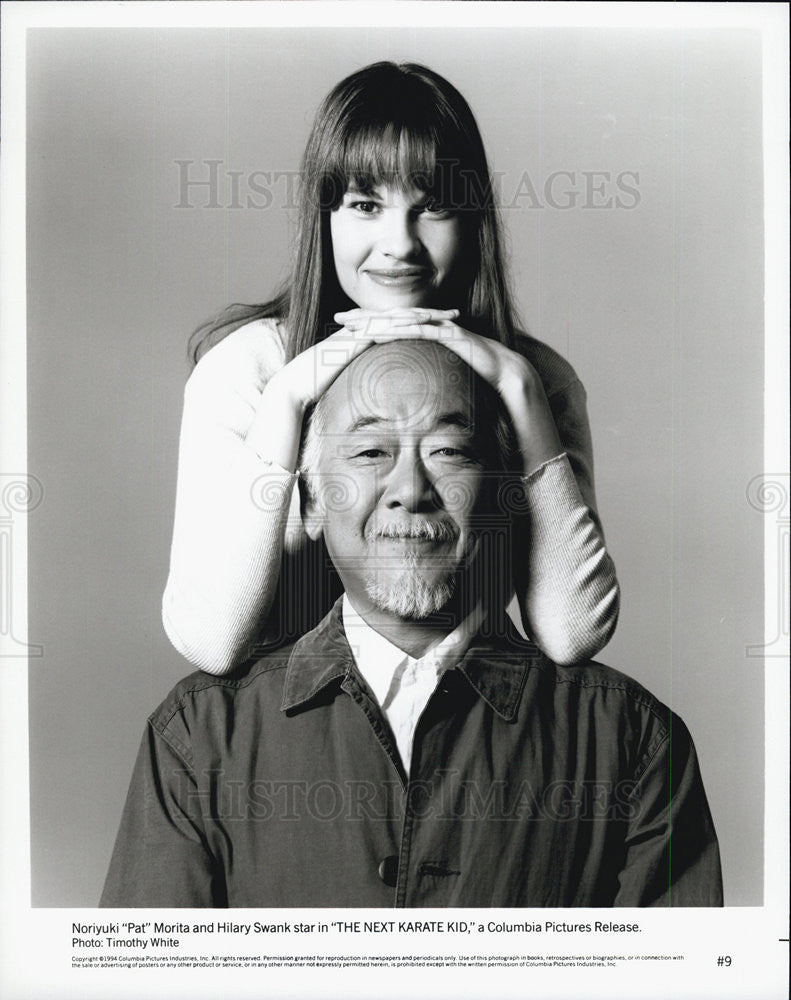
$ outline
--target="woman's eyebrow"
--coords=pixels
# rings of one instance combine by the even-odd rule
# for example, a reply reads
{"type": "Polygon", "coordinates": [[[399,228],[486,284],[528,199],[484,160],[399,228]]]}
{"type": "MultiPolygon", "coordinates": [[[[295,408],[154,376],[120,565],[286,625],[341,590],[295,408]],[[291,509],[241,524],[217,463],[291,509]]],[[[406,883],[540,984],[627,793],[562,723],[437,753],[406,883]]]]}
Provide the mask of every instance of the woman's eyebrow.
{"type": "Polygon", "coordinates": [[[345,194],[355,196],[359,196],[372,197],[381,199],[383,197],[379,186],[368,187],[360,186],[353,181],[349,181],[345,194]]]}

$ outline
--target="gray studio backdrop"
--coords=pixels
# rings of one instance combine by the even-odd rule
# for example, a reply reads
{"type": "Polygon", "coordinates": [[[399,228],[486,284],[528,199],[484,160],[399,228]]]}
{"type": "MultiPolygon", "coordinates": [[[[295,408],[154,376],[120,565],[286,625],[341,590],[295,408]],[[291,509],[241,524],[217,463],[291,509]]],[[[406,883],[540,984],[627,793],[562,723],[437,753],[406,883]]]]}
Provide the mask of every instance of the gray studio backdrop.
{"type": "Polygon", "coordinates": [[[168,560],[187,334],[229,301],[262,301],[289,270],[291,219],[288,175],[296,171],[316,104],[336,81],[359,66],[384,58],[424,62],[457,83],[478,116],[500,189],[518,303],[526,328],[568,356],[588,388],[601,514],[623,590],[618,634],[598,658],[635,676],[683,716],[695,738],[722,849],[727,903],[760,905],[763,879],[763,663],[746,651],[763,640],[762,515],[747,501],[748,485],[762,469],[762,192],[760,47],[751,33],[408,29],[32,30],[28,37],[28,271],[29,471],[43,484],[44,499],[30,517],[30,639],[45,650],[30,668],[32,899],[37,906],[94,906],[98,899],[145,718],[188,667],[162,634],[159,606],[168,560]]]}

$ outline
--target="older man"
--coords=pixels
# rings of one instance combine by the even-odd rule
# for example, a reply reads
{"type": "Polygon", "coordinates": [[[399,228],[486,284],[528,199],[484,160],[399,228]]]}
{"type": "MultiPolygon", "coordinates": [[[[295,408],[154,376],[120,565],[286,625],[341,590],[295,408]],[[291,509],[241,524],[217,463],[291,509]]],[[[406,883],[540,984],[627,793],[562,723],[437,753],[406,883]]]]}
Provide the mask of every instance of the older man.
{"type": "Polygon", "coordinates": [[[508,430],[493,392],[445,348],[415,341],[371,349],[346,368],[317,406],[305,446],[305,524],[312,537],[322,536],[346,592],[328,617],[301,640],[228,677],[191,674],[149,718],[102,899],[107,906],[592,906],[721,905],[719,851],[691,739],[682,721],[631,678],[596,663],[559,669],[513,630],[503,612],[510,580],[508,430]]]}

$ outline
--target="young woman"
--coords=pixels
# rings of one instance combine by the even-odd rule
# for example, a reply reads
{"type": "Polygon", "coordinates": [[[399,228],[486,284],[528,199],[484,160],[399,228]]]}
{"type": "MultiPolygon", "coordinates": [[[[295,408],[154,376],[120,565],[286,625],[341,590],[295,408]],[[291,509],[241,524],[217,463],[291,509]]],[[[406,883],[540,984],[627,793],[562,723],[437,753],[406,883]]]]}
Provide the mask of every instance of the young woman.
{"type": "Polygon", "coordinates": [[[367,67],[339,83],[319,108],[304,156],[295,263],[291,282],[279,296],[262,306],[237,306],[193,335],[192,356],[198,362],[186,386],[170,574],[163,599],[163,622],[173,645],[189,660],[208,672],[223,673],[268,646],[295,637],[314,625],[330,607],[338,588],[321,546],[307,541],[298,512],[297,463],[304,416],[345,365],[373,343],[404,338],[435,339],[456,352],[497,389],[509,413],[519,449],[522,494],[514,499],[530,527],[512,554],[516,595],[526,633],[555,661],[564,665],[595,655],[610,638],[617,619],[619,588],[596,513],[590,436],[583,387],[570,365],[549,347],[515,328],[487,162],[476,121],[463,97],[446,80],[422,66],[382,62],[367,67]]]}

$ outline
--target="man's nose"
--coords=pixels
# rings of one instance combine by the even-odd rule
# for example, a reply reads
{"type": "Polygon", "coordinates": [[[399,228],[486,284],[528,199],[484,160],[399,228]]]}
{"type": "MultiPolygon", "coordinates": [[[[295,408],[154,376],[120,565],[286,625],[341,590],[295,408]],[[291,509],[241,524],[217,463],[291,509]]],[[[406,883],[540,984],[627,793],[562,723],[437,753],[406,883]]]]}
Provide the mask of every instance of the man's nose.
{"type": "Polygon", "coordinates": [[[407,511],[417,513],[423,511],[436,510],[439,505],[439,497],[435,489],[433,481],[420,457],[402,453],[387,474],[382,499],[388,509],[403,508],[407,511]]]}
{"type": "Polygon", "coordinates": [[[391,206],[384,214],[383,229],[379,247],[385,255],[399,259],[406,260],[417,255],[421,248],[421,242],[417,230],[417,221],[413,213],[405,208],[391,206]]]}

